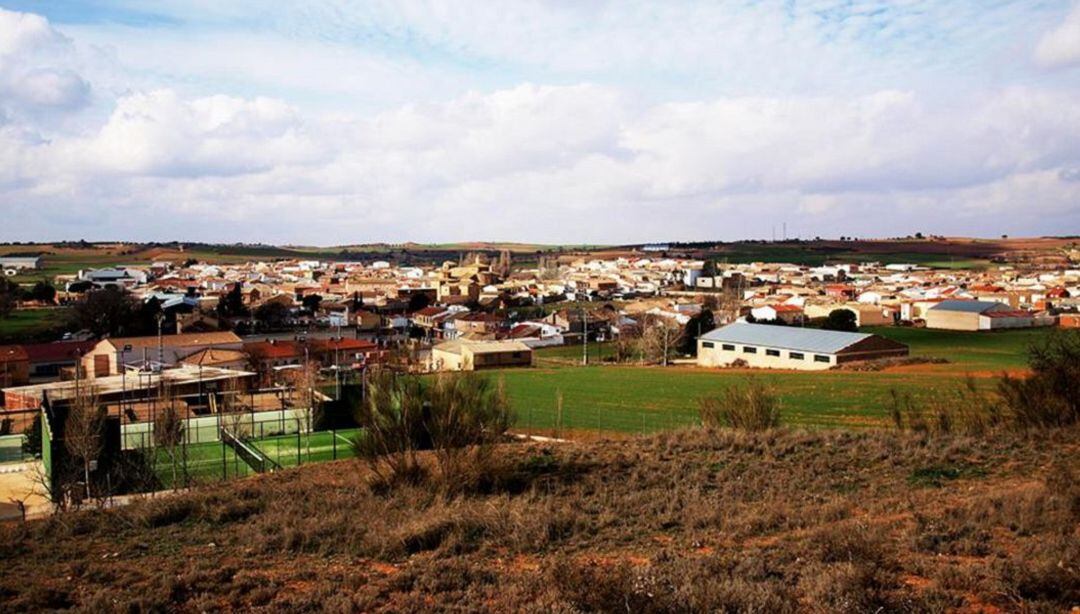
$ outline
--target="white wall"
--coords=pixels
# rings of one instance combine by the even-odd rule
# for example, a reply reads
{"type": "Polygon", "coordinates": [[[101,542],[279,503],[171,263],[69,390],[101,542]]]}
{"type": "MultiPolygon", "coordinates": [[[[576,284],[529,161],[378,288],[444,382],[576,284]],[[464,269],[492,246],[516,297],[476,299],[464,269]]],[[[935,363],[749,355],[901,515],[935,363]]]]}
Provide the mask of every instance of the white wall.
{"type": "Polygon", "coordinates": [[[744,344],[734,344],[734,350],[725,350],[723,342],[716,341],[698,340],[698,366],[710,367],[727,366],[736,360],[740,359],[746,362],[750,367],[763,368],[809,370],[823,370],[831,368],[837,364],[835,355],[828,355],[829,362],[818,362],[814,360],[814,354],[803,352],[805,358],[801,360],[790,358],[791,350],[756,346],[756,353],[744,353],[744,344]],[[780,356],[769,356],[766,351],[772,349],[779,351],[780,356]],[[714,347],[706,347],[710,342],[714,347]]]}

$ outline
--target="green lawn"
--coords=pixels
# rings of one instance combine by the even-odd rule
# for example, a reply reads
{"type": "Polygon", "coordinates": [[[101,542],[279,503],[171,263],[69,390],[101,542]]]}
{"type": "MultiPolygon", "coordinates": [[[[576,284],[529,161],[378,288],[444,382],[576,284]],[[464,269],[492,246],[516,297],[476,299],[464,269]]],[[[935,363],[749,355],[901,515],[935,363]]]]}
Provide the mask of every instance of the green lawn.
{"type": "Polygon", "coordinates": [[[61,326],[67,316],[67,308],[50,308],[48,309],[28,309],[12,311],[7,318],[0,318],[0,340],[6,339],[11,340],[33,336],[61,326]]]}
{"type": "Polygon", "coordinates": [[[559,420],[555,410],[557,390],[563,394],[562,429],[636,432],[650,431],[696,423],[698,398],[717,394],[728,386],[742,384],[750,377],[758,379],[777,392],[781,400],[783,421],[788,424],[815,427],[854,427],[882,424],[887,420],[886,408],[891,389],[911,391],[916,396],[932,395],[956,386],[957,378],[946,375],[911,375],[903,373],[824,372],[814,373],[725,371],[690,368],[628,367],[605,366],[585,368],[540,368],[499,371],[498,376],[504,380],[520,428],[553,429],[559,420]]]}
{"type": "MultiPolygon", "coordinates": [[[[582,344],[578,344],[546,347],[536,350],[535,355],[538,365],[543,365],[545,361],[554,364],[559,363],[566,364],[571,363],[581,364],[583,352],[582,344]]],[[[589,364],[599,363],[603,358],[611,357],[615,350],[613,342],[605,342],[601,343],[589,342],[588,347],[589,364]]]]}
{"type": "Polygon", "coordinates": [[[940,357],[951,361],[953,370],[961,371],[1020,369],[1026,367],[1028,347],[1045,339],[1052,332],[1050,328],[1027,329],[985,332],[964,332],[935,330],[922,328],[885,326],[879,327],[863,327],[862,332],[874,333],[908,345],[913,356],[940,357]]]}
{"type": "MultiPolygon", "coordinates": [[[[825,372],[730,371],[714,369],[613,366],[573,367],[571,361],[580,360],[581,346],[543,349],[537,352],[537,368],[499,371],[496,376],[504,379],[519,428],[585,430],[636,432],[657,430],[697,422],[697,400],[754,376],[776,391],[782,402],[783,419],[787,424],[814,427],[851,427],[886,424],[890,390],[907,391],[918,397],[939,394],[959,386],[965,373],[976,372],[984,376],[1026,367],[1026,348],[1051,333],[1047,328],[986,333],[968,333],[897,327],[876,327],[863,329],[909,344],[913,355],[947,358],[948,364],[923,365],[898,371],[870,372],[833,371],[825,372]],[[555,405],[557,390],[563,394],[563,415],[556,416],[555,405]]],[[[994,379],[981,376],[979,386],[993,387],[994,379]]]]}

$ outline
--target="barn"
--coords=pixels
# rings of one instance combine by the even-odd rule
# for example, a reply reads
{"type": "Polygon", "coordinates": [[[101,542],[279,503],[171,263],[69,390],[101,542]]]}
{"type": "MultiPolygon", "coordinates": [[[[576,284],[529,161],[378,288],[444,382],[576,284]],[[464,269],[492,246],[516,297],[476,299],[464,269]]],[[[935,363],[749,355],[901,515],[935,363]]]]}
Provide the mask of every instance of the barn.
{"type": "Polygon", "coordinates": [[[997,330],[1011,328],[1024,328],[1047,325],[1053,322],[1045,318],[1036,317],[1031,311],[1015,310],[1007,304],[995,301],[965,300],[947,300],[939,303],[925,312],[926,328],[965,331],[997,330]]]}
{"type": "Polygon", "coordinates": [[[822,370],[851,362],[905,356],[910,352],[906,345],[872,334],[843,332],[806,328],[735,322],[701,336],[698,341],[698,365],[708,367],[729,366],[741,360],[749,367],[808,370],[822,370]]]}

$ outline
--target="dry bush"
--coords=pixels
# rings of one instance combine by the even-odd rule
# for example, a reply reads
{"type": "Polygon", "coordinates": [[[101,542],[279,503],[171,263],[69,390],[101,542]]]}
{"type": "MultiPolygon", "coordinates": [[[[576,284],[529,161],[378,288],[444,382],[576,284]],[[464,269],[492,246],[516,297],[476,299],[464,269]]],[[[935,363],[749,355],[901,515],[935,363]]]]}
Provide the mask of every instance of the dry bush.
{"type": "Polygon", "coordinates": [[[501,382],[494,386],[487,378],[471,372],[442,373],[429,382],[416,377],[384,371],[376,374],[369,383],[367,401],[356,414],[363,431],[355,440],[356,455],[365,460],[383,486],[405,483],[418,484],[430,475],[419,454],[423,450],[431,450],[441,487],[448,492],[456,492],[487,480],[497,469],[493,464],[493,446],[502,440],[511,422],[509,404],[501,382]]]}
{"type": "Polygon", "coordinates": [[[917,401],[908,393],[891,392],[889,411],[896,428],[931,434],[958,434],[982,436],[998,430],[1021,431],[1058,429],[1080,424],[1080,331],[1054,331],[1043,344],[1029,347],[1029,365],[1033,374],[1027,377],[1015,377],[1005,374],[998,381],[994,392],[978,390],[974,378],[969,376],[962,387],[917,401]]]}
{"type": "Polygon", "coordinates": [[[1008,410],[1011,421],[1016,429],[1034,429],[1059,428],[1080,423],[1080,330],[1056,331],[1042,344],[1029,348],[1029,364],[1033,374],[1026,378],[1016,378],[1006,375],[1000,381],[998,391],[1008,410]]]}
{"type": "Polygon", "coordinates": [[[737,611],[741,612],[942,611],[978,602],[1007,611],[1062,611],[1075,604],[1080,487],[1077,483],[1077,439],[1067,430],[1038,438],[1008,433],[992,438],[925,437],[905,432],[704,431],[700,429],[606,442],[498,446],[493,453],[512,478],[488,491],[449,496],[436,482],[371,493],[366,474],[347,461],[291,469],[142,502],[123,508],[0,527],[0,552],[7,573],[0,575],[0,603],[11,612],[69,606],[84,610],[447,611],[737,611]],[[928,488],[908,481],[921,467],[979,467],[928,488]]]}
{"type": "Polygon", "coordinates": [[[744,386],[733,386],[724,390],[719,397],[706,397],[699,400],[699,410],[702,423],[708,429],[727,428],[745,431],[762,431],[779,427],[780,421],[780,402],[778,396],[756,380],[749,378],[744,386]]]}
{"type": "Polygon", "coordinates": [[[908,392],[899,392],[894,389],[890,390],[888,412],[897,429],[936,435],[957,435],[982,436],[1001,426],[1004,422],[1000,405],[994,394],[979,389],[977,381],[969,375],[962,385],[950,390],[937,392],[918,401],[908,392]]]}

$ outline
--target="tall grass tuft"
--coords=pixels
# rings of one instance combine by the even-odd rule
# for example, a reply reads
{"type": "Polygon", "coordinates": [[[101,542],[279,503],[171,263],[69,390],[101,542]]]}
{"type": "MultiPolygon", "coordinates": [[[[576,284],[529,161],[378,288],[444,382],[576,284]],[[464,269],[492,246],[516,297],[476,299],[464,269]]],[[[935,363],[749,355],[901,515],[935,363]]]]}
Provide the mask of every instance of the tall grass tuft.
{"type": "Polygon", "coordinates": [[[778,397],[761,382],[753,379],[748,379],[745,385],[728,387],[718,397],[706,397],[699,399],[699,411],[703,426],[710,429],[721,428],[728,428],[745,431],[762,431],[778,427],[780,423],[780,402],[778,397]]]}
{"type": "Polygon", "coordinates": [[[385,371],[375,374],[370,380],[366,402],[355,413],[362,430],[353,443],[358,457],[366,461],[381,485],[390,486],[396,483],[417,484],[435,476],[446,491],[456,491],[489,477],[493,470],[493,445],[502,439],[511,422],[509,404],[501,381],[493,385],[492,381],[475,373],[444,373],[429,381],[385,371]],[[419,454],[428,449],[435,461],[436,474],[432,476],[419,454]]]}
{"type": "Polygon", "coordinates": [[[1002,425],[1003,419],[1000,403],[993,393],[980,390],[975,379],[969,375],[962,385],[952,390],[940,391],[918,403],[910,393],[891,390],[888,410],[893,423],[898,429],[930,434],[951,434],[981,436],[1002,425]]]}
{"type": "Polygon", "coordinates": [[[964,385],[956,389],[917,401],[910,394],[891,391],[889,414],[898,429],[935,434],[958,434],[980,436],[994,430],[1026,431],[1069,427],[1080,423],[1080,331],[1059,331],[1050,335],[1044,343],[1029,348],[1029,363],[1032,373],[1026,377],[1016,377],[1005,374],[999,379],[995,390],[980,390],[972,377],[968,377],[964,385]]]}

